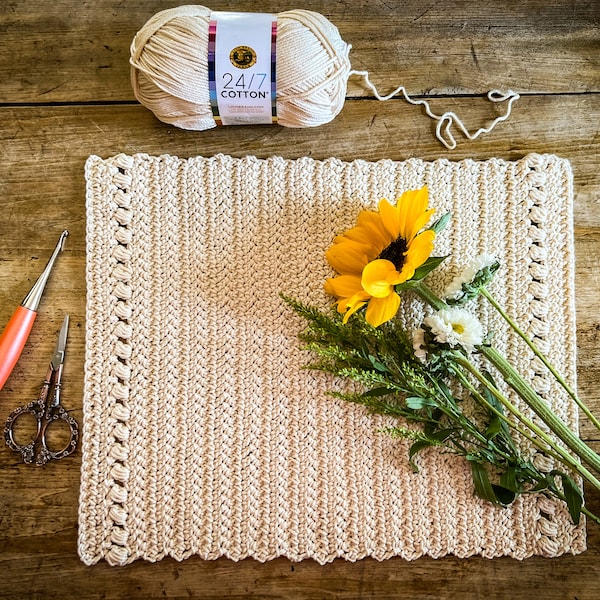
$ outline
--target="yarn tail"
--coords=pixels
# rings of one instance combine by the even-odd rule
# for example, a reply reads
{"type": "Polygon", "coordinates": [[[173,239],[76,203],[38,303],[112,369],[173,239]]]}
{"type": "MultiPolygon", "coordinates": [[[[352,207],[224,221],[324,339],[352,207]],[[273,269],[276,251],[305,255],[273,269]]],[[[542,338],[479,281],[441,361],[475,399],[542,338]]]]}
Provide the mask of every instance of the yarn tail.
{"type": "Polygon", "coordinates": [[[513,103],[520,98],[519,94],[511,89],[505,92],[495,89],[488,92],[487,96],[488,100],[495,103],[508,102],[505,113],[495,119],[488,127],[483,127],[472,133],[467,128],[462,121],[454,112],[448,111],[440,115],[434,113],[426,100],[410,98],[404,86],[399,86],[387,95],[382,96],[370,79],[367,71],[351,70],[348,76],[355,75],[362,77],[365,84],[373,93],[375,98],[380,101],[387,101],[399,94],[403,96],[404,100],[413,105],[421,105],[425,107],[426,114],[436,121],[436,137],[447,149],[452,150],[458,146],[451,127],[456,126],[468,140],[474,140],[483,134],[491,132],[497,124],[506,120],[510,117],[513,103]]]}

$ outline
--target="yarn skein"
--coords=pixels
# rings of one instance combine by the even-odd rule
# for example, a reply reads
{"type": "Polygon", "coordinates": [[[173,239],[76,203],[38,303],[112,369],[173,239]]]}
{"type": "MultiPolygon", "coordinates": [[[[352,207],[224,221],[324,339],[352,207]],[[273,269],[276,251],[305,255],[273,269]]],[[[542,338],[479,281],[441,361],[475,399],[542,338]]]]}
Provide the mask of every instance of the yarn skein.
{"type": "MultiPolygon", "coordinates": [[[[139,102],[148,108],[162,121],[184,129],[203,130],[216,127],[210,104],[208,74],[208,29],[211,10],[203,6],[188,5],[165,10],[153,16],[136,35],[131,46],[131,76],[134,93],[139,102]]],[[[343,41],[337,28],[320,13],[299,9],[282,12],[277,15],[277,110],[278,122],[281,126],[300,128],[317,126],[331,121],[343,108],[351,66],[349,58],[350,45],[343,41]]]]}
{"type": "MultiPolygon", "coordinates": [[[[277,45],[276,100],[278,124],[292,128],[304,128],[322,125],[334,119],[344,107],[348,78],[353,75],[359,75],[378,100],[385,101],[401,93],[408,103],[425,106],[426,114],[437,122],[436,137],[450,150],[458,145],[450,129],[455,124],[467,139],[473,139],[492,130],[496,124],[507,119],[511,112],[513,102],[520,97],[515,91],[491,90],[487,98],[494,103],[508,101],[507,110],[488,126],[471,133],[454,112],[446,112],[441,115],[433,113],[426,99],[411,99],[403,85],[383,97],[369,80],[368,72],[352,70],[349,55],[351,46],[342,39],[336,26],[321,14],[308,10],[298,9],[278,13],[277,18],[277,45]]],[[[135,36],[131,45],[131,77],[134,94],[140,103],[153,112],[159,120],[187,130],[206,130],[217,126],[210,104],[208,73],[209,22],[212,10],[202,5],[186,5],[165,10],[154,15],[135,36]]]]}

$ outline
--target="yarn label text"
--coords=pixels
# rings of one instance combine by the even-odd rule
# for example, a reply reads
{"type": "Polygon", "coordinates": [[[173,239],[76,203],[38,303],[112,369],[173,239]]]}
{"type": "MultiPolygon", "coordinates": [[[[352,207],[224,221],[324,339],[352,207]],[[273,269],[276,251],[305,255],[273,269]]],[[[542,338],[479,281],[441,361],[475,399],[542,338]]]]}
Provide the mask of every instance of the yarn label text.
{"type": "Polygon", "coordinates": [[[218,125],[263,124],[276,122],[275,101],[275,60],[276,16],[270,14],[254,13],[240,13],[213,11],[209,27],[209,86],[213,115],[218,125]]]}

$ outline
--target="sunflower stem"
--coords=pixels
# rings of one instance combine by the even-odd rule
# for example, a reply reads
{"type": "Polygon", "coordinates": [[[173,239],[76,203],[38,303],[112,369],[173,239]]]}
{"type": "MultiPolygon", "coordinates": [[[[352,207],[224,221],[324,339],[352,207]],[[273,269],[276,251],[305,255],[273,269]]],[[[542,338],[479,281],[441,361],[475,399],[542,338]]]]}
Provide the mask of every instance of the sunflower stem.
{"type": "Polygon", "coordinates": [[[436,310],[441,310],[449,308],[448,304],[443,300],[425,284],[421,281],[413,290],[419,297],[436,310]]]}

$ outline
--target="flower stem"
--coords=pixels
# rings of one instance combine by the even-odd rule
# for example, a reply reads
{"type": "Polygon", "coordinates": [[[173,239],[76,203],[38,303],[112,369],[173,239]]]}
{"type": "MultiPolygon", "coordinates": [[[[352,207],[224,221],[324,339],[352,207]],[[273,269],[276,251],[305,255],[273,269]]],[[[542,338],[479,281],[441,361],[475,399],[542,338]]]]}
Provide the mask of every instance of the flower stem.
{"type": "Polygon", "coordinates": [[[599,517],[590,511],[584,505],[581,509],[581,513],[582,513],[591,520],[595,522],[596,524],[600,525],[600,517],[599,517]]]}
{"type": "Polygon", "coordinates": [[[583,461],[593,468],[596,472],[600,473],[600,456],[582,441],[559,417],[555,415],[545,402],[500,353],[495,348],[488,346],[480,346],[478,349],[501,374],[506,382],[529,406],[556,435],[583,461]]]}
{"type": "Polygon", "coordinates": [[[441,310],[449,308],[448,304],[445,302],[426,285],[421,281],[418,286],[412,290],[423,300],[436,310],[441,310]]]}
{"type": "Polygon", "coordinates": [[[600,422],[593,414],[576,393],[554,367],[547,358],[534,343],[517,324],[503,309],[485,287],[481,287],[480,292],[490,303],[515,332],[520,336],[533,352],[543,363],[553,375],[557,381],[585,414],[596,428],[600,430],[600,422]]]}
{"type": "MultiPolygon", "coordinates": [[[[590,448],[558,417],[551,410],[544,401],[501,354],[491,346],[482,345],[477,348],[501,374],[506,382],[529,406],[560,439],[570,449],[583,461],[600,474],[600,456],[590,448]]],[[[506,407],[529,428],[562,455],[572,460],[566,452],[555,445],[551,438],[531,421],[527,419],[509,402],[480,374],[485,381],[481,381],[493,394],[499,393],[498,400],[507,402],[506,407]]],[[[447,304],[422,282],[414,290],[418,296],[437,310],[447,308],[447,304]]],[[[478,371],[467,359],[461,358],[461,364],[470,370],[478,371]]]]}
{"type": "Polygon", "coordinates": [[[470,383],[462,373],[455,371],[458,379],[476,398],[479,402],[513,428],[520,434],[545,453],[580,475],[600,491],[600,480],[583,465],[577,461],[563,449],[557,446],[547,434],[528,419],[506,398],[500,392],[472,363],[459,354],[455,360],[474,375],[479,382],[483,385],[520,421],[539,437],[537,439],[519,427],[489,403],[470,383]]]}

